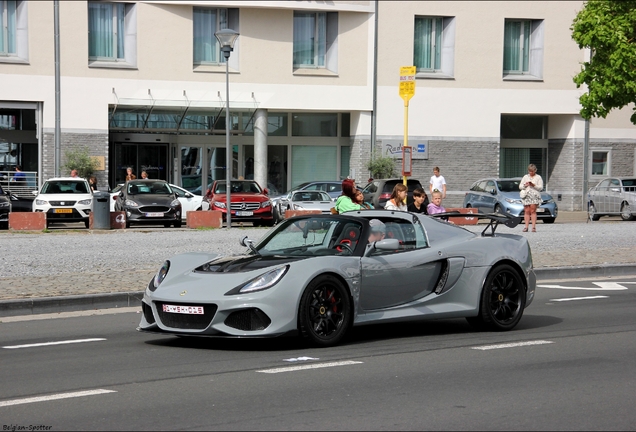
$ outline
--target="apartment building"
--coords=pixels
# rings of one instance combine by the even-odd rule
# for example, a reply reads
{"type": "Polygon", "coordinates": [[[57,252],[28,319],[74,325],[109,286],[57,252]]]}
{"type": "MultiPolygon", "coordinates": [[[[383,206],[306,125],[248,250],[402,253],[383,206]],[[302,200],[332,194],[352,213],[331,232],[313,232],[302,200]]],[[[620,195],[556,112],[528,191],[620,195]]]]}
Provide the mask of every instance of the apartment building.
{"type": "MultiPolygon", "coordinates": [[[[100,186],[122,183],[127,167],[200,191],[212,180],[226,177],[226,129],[230,132],[233,177],[254,178],[267,188],[283,191],[303,181],[353,177],[363,186],[369,174],[366,165],[374,153],[395,157],[397,173],[402,170],[401,149],[404,139],[404,101],[398,94],[400,66],[416,66],[415,93],[408,106],[408,140],[413,149],[413,176],[426,183],[436,165],[449,182],[448,205],[458,205],[473,181],[486,176],[523,176],[528,163],[536,164],[548,188],[565,211],[583,209],[586,178],[590,186],[606,175],[636,175],[636,128],[629,122],[630,108],[587,123],[580,117],[578,98],[585,89],[577,89],[572,80],[588,54],[572,41],[569,28],[583,2],[559,1],[552,2],[236,1],[60,1],[61,157],[69,150],[85,147],[103,163],[98,174],[100,186]],[[241,33],[226,65],[214,32],[228,27],[241,33]],[[226,66],[229,73],[229,121],[226,117],[226,66]]],[[[45,179],[55,174],[55,106],[54,2],[0,0],[2,31],[0,53],[0,171],[7,171],[17,164],[45,179]]]]}

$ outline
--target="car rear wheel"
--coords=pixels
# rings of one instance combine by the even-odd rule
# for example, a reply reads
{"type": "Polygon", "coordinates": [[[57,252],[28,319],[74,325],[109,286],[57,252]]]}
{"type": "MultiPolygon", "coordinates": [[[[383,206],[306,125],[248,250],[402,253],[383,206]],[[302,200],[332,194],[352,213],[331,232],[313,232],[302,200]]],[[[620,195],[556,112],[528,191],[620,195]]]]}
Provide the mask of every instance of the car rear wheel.
{"type": "Polygon", "coordinates": [[[624,202],[621,207],[621,219],[625,221],[632,221],[634,220],[634,216],[632,214],[632,210],[630,205],[626,202],[624,202]]]}
{"type": "Polygon", "coordinates": [[[340,281],[335,277],[330,275],[322,275],[313,280],[305,290],[300,301],[299,314],[299,328],[301,335],[317,346],[324,347],[332,346],[341,341],[351,324],[350,299],[347,291],[340,281]]]}
{"type": "Polygon", "coordinates": [[[526,295],[524,285],[519,275],[515,269],[509,265],[501,264],[492,269],[484,285],[480,302],[479,316],[467,318],[468,322],[473,326],[479,329],[499,331],[505,331],[510,330],[517,325],[522,316],[525,305],[526,295]]]}
{"type": "Polygon", "coordinates": [[[600,215],[597,214],[595,208],[595,206],[593,202],[589,202],[588,207],[588,214],[589,218],[593,221],[597,221],[600,219],[600,215]]]}

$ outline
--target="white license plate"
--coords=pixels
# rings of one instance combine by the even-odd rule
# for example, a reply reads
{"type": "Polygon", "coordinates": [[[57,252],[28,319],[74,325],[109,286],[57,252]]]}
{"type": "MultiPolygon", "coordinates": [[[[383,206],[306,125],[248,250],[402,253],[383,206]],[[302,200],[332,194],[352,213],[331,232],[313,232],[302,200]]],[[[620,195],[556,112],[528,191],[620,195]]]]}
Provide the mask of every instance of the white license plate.
{"type": "Polygon", "coordinates": [[[173,305],[164,304],[163,307],[164,312],[184,314],[204,314],[204,307],[187,306],[173,305]]]}
{"type": "Polygon", "coordinates": [[[536,211],[537,213],[541,213],[547,211],[545,208],[537,208],[536,211]]]}
{"type": "Polygon", "coordinates": [[[236,216],[253,216],[253,212],[251,211],[236,211],[236,216]]]}
{"type": "Polygon", "coordinates": [[[146,213],[145,216],[148,217],[163,217],[164,215],[164,213],[160,212],[155,212],[151,213],[146,213]]]}

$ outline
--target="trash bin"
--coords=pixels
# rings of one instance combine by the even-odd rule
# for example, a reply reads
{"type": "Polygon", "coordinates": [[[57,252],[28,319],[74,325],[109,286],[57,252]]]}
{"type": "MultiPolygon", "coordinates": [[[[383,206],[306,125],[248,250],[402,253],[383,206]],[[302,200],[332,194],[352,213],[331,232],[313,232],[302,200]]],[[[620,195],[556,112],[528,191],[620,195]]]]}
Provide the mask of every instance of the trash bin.
{"type": "Polygon", "coordinates": [[[98,191],[93,192],[93,200],[94,198],[92,214],[93,212],[93,229],[101,229],[110,230],[110,205],[109,201],[110,195],[108,192],[98,191]]]}

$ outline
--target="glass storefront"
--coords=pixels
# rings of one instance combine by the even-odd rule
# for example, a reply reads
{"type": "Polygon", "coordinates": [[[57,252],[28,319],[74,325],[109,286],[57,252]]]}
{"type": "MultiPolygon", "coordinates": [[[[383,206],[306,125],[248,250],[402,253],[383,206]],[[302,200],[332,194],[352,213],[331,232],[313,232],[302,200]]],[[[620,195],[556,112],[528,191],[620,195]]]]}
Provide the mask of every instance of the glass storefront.
{"type": "Polygon", "coordinates": [[[115,159],[111,172],[114,178],[113,185],[124,183],[128,166],[131,167],[137,178],[141,178],[141,172],[146,170],[149,178],[167,180],[169,179],[168,172],[169,171],[167,162],[168,148],[168,144],[135,144],[115,143],[115,159]]]}

